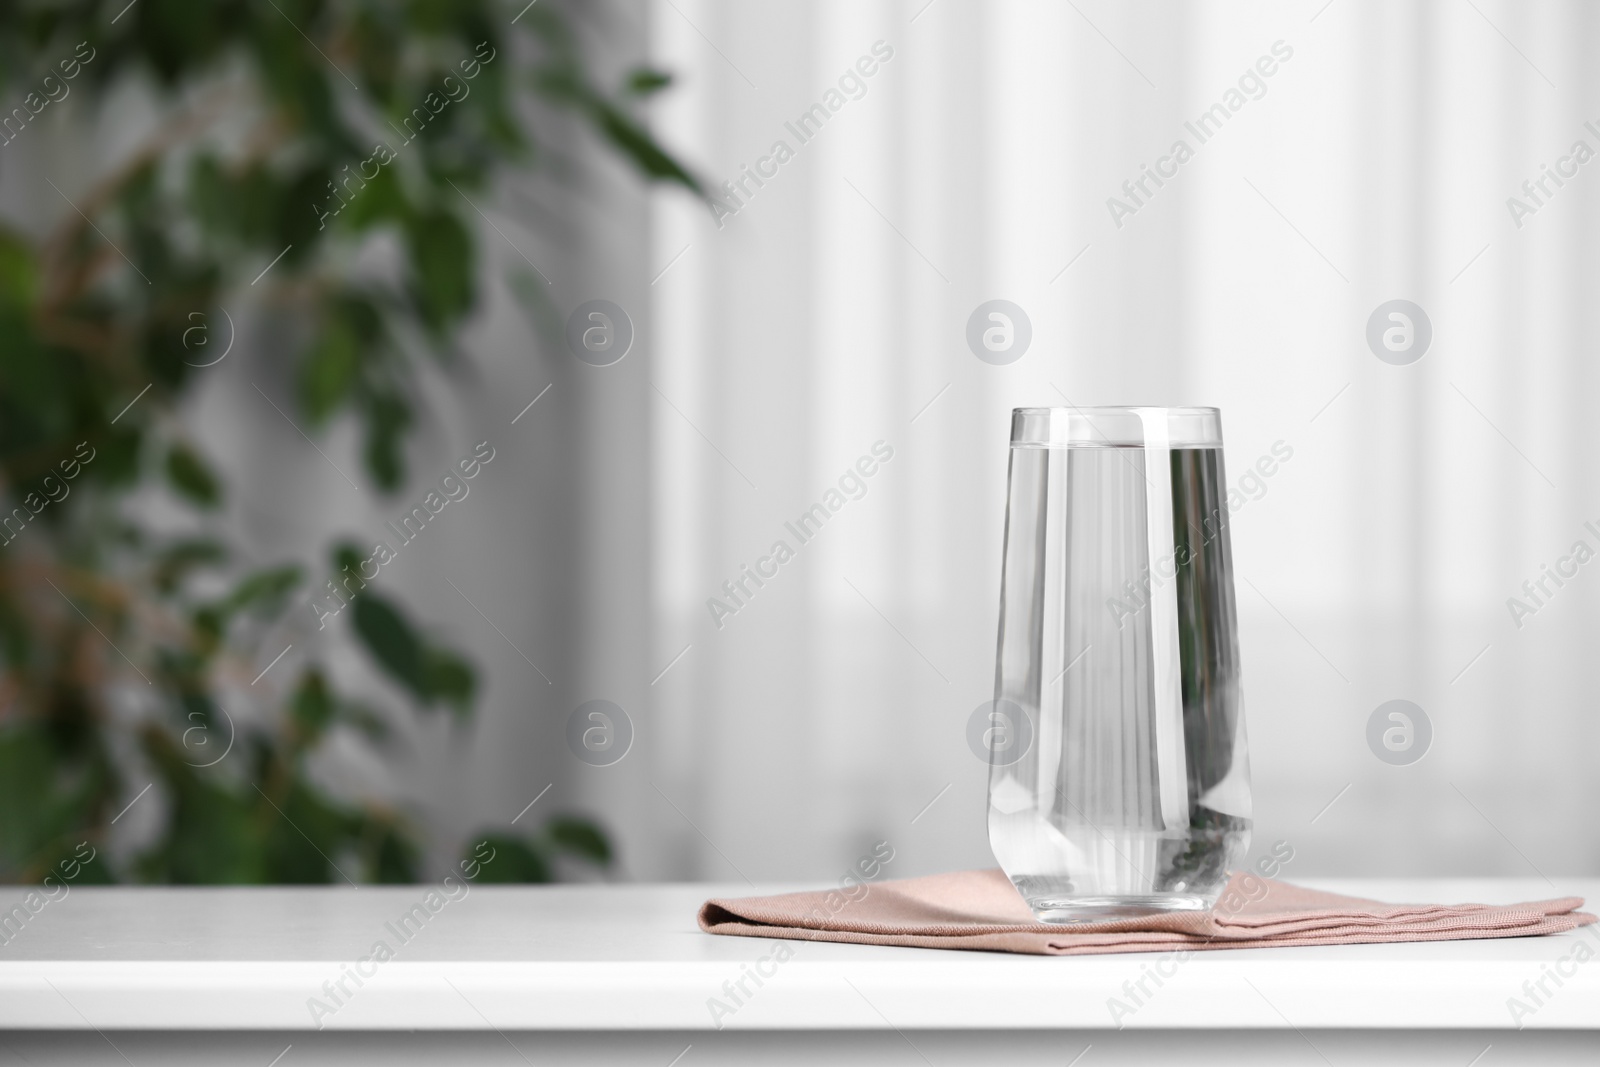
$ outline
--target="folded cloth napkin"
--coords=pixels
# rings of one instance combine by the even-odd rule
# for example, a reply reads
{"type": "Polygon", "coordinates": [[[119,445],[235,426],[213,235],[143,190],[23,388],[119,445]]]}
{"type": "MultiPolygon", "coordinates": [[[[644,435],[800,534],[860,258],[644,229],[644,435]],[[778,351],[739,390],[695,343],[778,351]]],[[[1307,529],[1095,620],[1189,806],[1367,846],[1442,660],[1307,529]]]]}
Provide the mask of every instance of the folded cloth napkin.
{"type": "Polygon", "coordinates": [[[1154,916],[1068,925],[1039,923],[1002,871],[994,869],[864,884],[845,889],[707,901],[699,912],[699,926],[708,933],[797,940],[819,940],[883,945],[1061,955],[1518,937],[1560,932],[1596,922],[1596,916],[1576,911],[1584,899],[1575,897],[1508,905],[1395,905],[1313,890],[1249,874],[1235,874],[1212,912],[1172,912],[1154,916]]]}

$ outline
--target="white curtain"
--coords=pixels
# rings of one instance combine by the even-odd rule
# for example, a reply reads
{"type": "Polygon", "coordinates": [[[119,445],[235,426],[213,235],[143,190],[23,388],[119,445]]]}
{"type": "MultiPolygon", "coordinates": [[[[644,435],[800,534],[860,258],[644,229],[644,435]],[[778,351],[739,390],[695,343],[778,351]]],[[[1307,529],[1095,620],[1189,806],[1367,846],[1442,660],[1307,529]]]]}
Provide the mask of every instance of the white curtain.
{"type": "Polygon", "coordinates": [[[1600,550],[1592,420],[1597,383],[1585,305],[1600,164],[1568,163],[1577,140],[1600,152],[1587,120],[1596,16],[1585,5],[1495,2],[1133,5],[1104,2],[741,3],[734,0],[658,0],[651,11],[654,60],[680,76],[655,113],[656,131],[714,181],[740,181],[719,216],[675,193],[655,200],[650,292],[651,677],[642,753],[651,784],[625,833],[637,875],[732,879],[819,878],[886,839],[897,849],[890,876],[986,864],[985,769],[966,745],[968,715],[992,694],[1009,410],[1014,406],[1093,403],[1216,404],[1223,412],[1230,483],[1245,494],[1233,528],[1260,850],[1287,839],[1297,852],[1288,874],[1591,873],[1600,865],[1600,836],[1579,820],[1596,806],[1592,668],[1600,564],[1581,566],[1518,621],[1506,603],[1581,540],[1600,550]],[[1020,304],[1033,326],[1027,354],[1006,367],[979,361],[964,340],[968,315],[990,298],[1020,304]],[[1415,702],[1433,726],[1428,755],[1407,767],[1382,763],[1367,746],[1368,717],[1391,698],[1415,702]],[[1409,366],[1382,362],[1367,343],[1368,317],[1395,298],[1419,304],[1432,326],[1428,351],[1409,366]],[[894,452],[804,545],[787,529],[879,443],[894,452]],[[1245,474],[1280,442],[1293,456],[1253,479],[1245,474]],[[1576,173],[1528,194],[1543,165],[1576,173]],[[746,564],[772,576],[735,588],[746,564]],[[760,563],[782,539],[794,558],[760,563]]]}

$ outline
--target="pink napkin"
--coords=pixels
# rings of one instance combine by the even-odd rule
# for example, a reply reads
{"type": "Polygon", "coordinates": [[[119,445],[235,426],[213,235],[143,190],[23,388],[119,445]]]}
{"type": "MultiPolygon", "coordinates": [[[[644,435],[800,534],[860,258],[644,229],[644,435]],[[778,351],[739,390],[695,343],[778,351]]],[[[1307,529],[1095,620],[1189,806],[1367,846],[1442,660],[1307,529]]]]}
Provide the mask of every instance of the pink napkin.
{"type": "Polygon", "coordinates": [[[698,914],[699,927],[711,934],[1037,954],[1087,954],[1516,937],[1562,932],[1595,922],[1596,916],[1577,911],[1584,899],[1573,897],[1508,905],[1396,905],[1312,890],[1250,874],[1235,874],[1214,912],[1176,912],[1150,917],[1065,926],[1039,923],[1003,872],[995,870],[957,872],[822,891],[707,901],[698,914]]]}

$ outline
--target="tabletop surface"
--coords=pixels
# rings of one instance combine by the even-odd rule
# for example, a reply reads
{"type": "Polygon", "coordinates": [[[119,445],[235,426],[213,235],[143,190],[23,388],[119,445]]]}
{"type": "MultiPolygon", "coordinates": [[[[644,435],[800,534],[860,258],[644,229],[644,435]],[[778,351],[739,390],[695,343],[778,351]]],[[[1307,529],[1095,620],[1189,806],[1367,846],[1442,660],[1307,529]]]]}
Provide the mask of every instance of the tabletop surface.
{"type": "MultiPolygon", "coordinates": [[[[749,886],[688,885],[454,886],[271,888],[77,888],[25,915],[0,911],[0,1029],[765,1029],[1219,1027],[1600,1028],[1600,926],[1548,937],[1449,942],[1216,951],[1165,962],[1159,986],[1146,976],[1156,955],[1040,957],[707,936],[694,917],[706,897],[749,895],[749,886]]],[[[1309,886],[1387,901],[1502,903],[1600,893],[1596,880],[1305,880],[1309,886]]],[[[12,886],[0,893],[0,910],[21,903],[26,887],[12,886]]]]}

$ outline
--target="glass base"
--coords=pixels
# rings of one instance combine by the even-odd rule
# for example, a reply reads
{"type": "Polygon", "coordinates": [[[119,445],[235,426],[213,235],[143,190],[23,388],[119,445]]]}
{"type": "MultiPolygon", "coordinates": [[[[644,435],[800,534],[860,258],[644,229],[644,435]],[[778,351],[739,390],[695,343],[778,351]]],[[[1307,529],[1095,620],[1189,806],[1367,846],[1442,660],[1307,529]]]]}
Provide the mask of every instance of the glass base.
{"type": "Polygon", "coordinates": [[[1037,921],[1052,924],[1086,923],[1145,917],[1179,911],[1205,911],[1212,907],[1212,899],[1202,896],[1178,894],[1159,895],[1082,897],[1044,896],[1028,897],[1027,901],[1037,921]]]}

